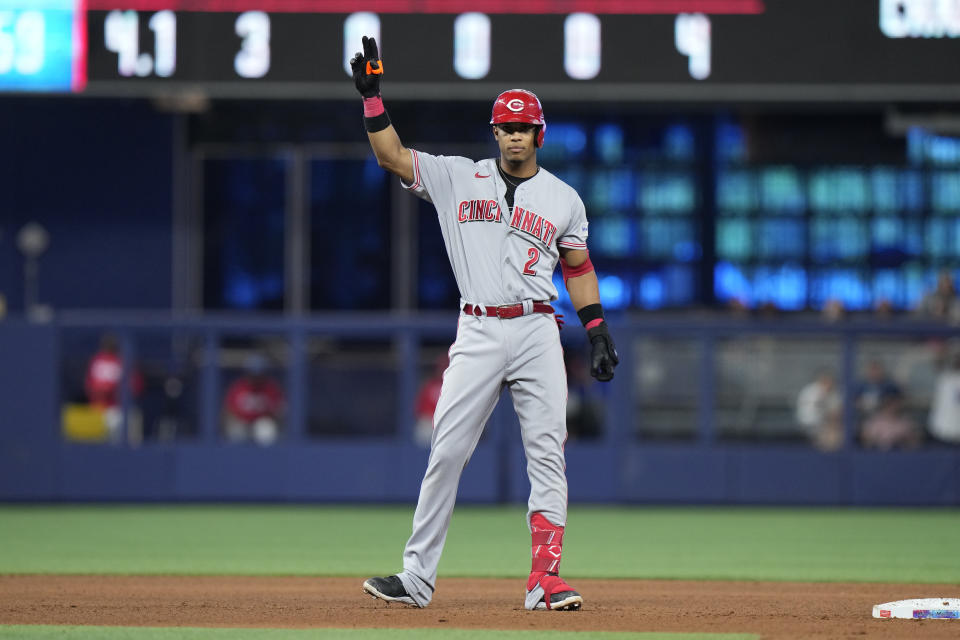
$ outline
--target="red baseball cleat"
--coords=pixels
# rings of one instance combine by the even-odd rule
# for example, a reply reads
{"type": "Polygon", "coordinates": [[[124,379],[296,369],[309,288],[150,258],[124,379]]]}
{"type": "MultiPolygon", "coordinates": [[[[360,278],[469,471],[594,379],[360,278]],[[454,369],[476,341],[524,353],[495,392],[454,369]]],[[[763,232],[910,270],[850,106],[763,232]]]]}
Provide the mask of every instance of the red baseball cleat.
{"type": "Polygon", "coordinates": [[[583,598],[575,589],[560,578],[557,574],[546,573],[538,581],[534,589],[528,590],[525,605],[527,609],[534,610],[574,611],[582,608],[583,598]],[[535,601],[531,596],[537,592],[536,586],[542,590],[543,597],[535,601]]]}

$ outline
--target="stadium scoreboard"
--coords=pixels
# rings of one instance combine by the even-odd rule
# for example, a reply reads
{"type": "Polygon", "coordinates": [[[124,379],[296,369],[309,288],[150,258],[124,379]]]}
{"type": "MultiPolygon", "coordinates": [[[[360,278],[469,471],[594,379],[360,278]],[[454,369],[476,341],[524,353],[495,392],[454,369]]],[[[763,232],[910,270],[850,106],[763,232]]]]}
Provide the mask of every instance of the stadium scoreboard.
{"type": "Polygon", "coordinates": [[[960,98],[960,66],[953,65],[960,47],[960,0],[555,0],[368,0],[360,13],[346,0],[0,0],[0,89],[12,91],[71,92],[93,95],[157,95],[196,91],[210,96],[342,98],[353,96],[348,62],[365,34],[378,37],[393,98],[449,99],[486,97],[505,86],[526,85],[549,97],[582,100],[665,99],[694,100],[826,100],[849,99],[946,101],[960,98]]]}

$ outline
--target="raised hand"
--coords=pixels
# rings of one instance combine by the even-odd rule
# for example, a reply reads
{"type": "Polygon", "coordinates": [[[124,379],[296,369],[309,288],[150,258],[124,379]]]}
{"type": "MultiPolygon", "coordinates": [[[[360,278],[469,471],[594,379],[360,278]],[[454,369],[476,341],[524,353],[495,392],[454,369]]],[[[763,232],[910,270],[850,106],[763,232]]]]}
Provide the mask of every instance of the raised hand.
{"type": "Polygon", "coordinates": [[[350,62],[356,87],[360,94],[365,98],[372,98],[380,95],[380,83],[383,72],[383,64],[379,57],[378,47],[375,38],[363,36],[362,40],[363,48],[363,53],[357,52],[350,62]]]}

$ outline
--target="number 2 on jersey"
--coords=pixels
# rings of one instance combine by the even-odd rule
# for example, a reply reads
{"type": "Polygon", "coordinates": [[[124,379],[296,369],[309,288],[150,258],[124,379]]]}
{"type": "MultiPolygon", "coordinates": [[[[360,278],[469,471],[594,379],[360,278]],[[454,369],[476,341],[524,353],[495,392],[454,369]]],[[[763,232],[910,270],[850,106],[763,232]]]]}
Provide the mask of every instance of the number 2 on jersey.
{"type": "Polygon", "coordinates": [[[529,260],[525,263],[522,274],[527,275],[535,276],[536,272],[532,267],[539,261],[540,255],[539,249],[532,247],[528,249],[528,254],[529,260]]]}

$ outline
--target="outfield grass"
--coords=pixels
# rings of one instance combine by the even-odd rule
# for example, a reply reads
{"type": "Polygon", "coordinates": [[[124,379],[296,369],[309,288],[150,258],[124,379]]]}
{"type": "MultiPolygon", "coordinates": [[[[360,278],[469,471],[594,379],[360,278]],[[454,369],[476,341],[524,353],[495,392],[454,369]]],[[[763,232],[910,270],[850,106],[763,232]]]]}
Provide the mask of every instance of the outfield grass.
{"type": "Polygon", "coordinates": [[[0,626],[0,638],[30,640],[86,640],[93,637],[104,640],[336,640],[580,640],[590,637],[599,640],[756,640],[759,636],[748,634],[705,634],[683,633],[522,631],[443,629],[243,629],[183,628],[146,628],[75,626],[39,626],[0,626]]]}
{"type": "MultiPolygon", "coordinates": [[[[610,578],[722,579],[805,581],[930,582],[955,583],[960,572],[960,554],[955,553],[960,525],[960,509],[858,509],[571,507],[564,553],[564,574],[571,577],[610,578]]],[[[410,530],[413,507],[251,506],[0,506],[0,574],[37,573],[284,575],[365,576],[399,571],[401,551],[410,530]]],[[[441,576],[515,577],[526,573],[529,562],[529,540],[521,507],[457,507],[440,569],[441,576]]]]}

